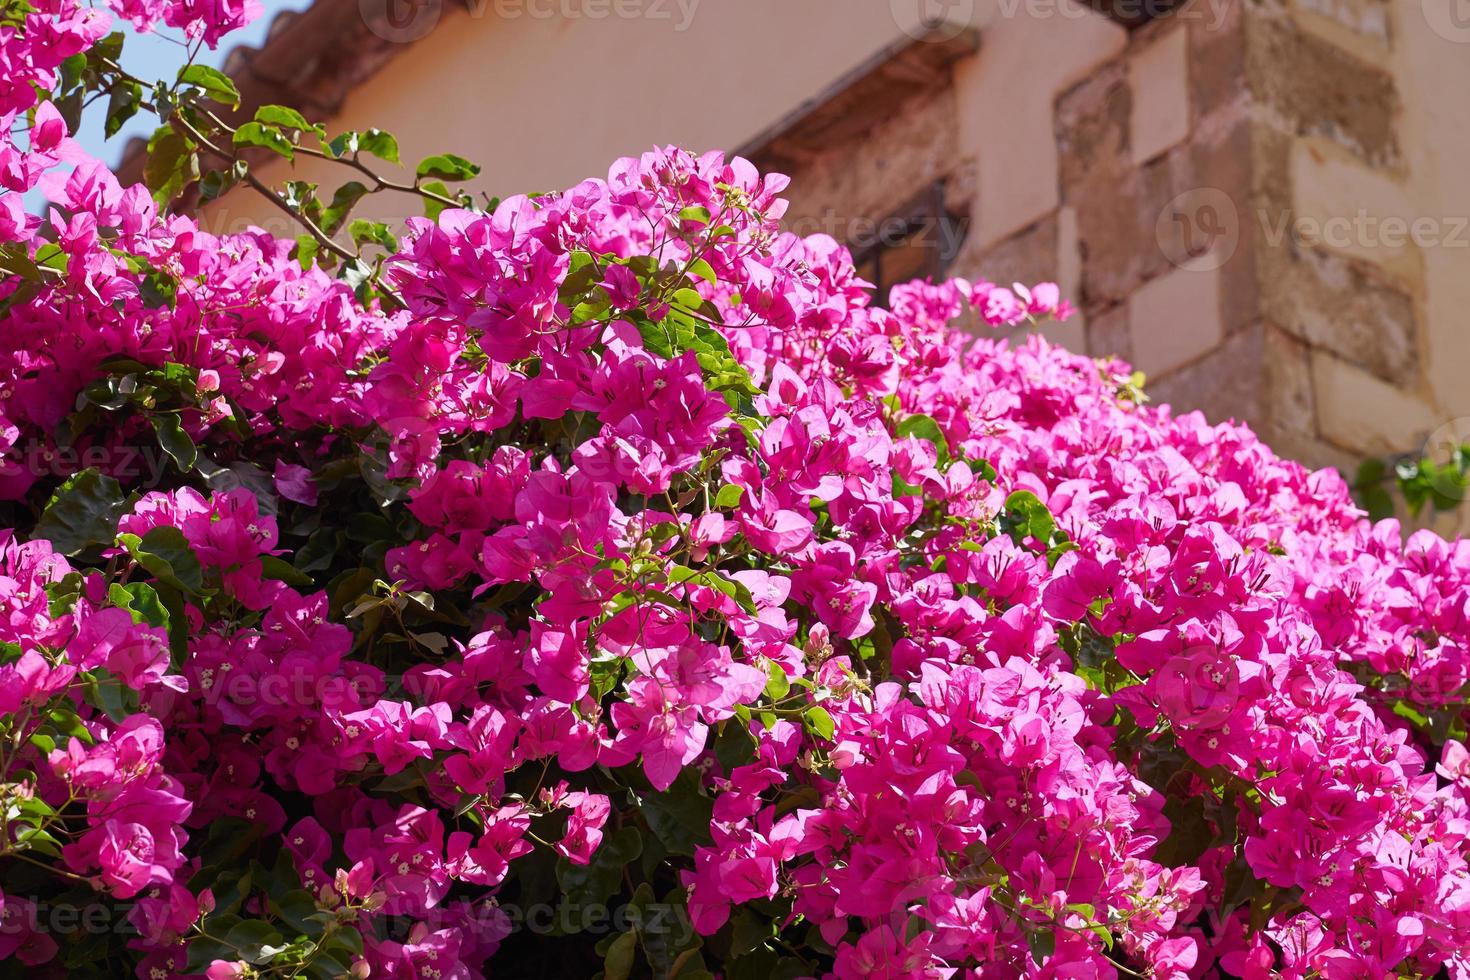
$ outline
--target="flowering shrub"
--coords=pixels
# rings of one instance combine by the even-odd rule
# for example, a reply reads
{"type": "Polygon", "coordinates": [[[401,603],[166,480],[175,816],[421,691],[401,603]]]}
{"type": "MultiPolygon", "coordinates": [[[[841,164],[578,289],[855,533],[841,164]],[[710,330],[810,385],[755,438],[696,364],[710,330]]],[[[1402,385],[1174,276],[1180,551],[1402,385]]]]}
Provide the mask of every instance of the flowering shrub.
{"type": "MultiPolygon", "coordinates": [[[[564,192],[411,220],[372,284],[332,278],[300,248],[257,232],[216,238],[82,159],[50,101],[60,63],[102,42],[99,14],[54,1],[4,33],[8,117],[29,135],[0,149],[0,175],[13,192],[45,180],[61,212],[27,218],[15,193],[0,199],[4,329],[0,333],[0,490],[9,529],[0,543],[0,952],[37,976],[382,977],[582,976],[683,978],[1041,976],[1470,977],[1470,756],[1465,749],[1470,545],[1361,520],[1340,477],[1278,459],[1246,429],[1145,405],[1125,366],[1072,355],[1040,339],[978,339],[952,323],[1005,328],[1070,313],[1054,287],[911,283],[877,309],[836,242],[780,233],[782,179],[735,160],[660,149],[564,192]]],[[[182,6],[125,6],[123,16],[194,24],[182,6]]],[[[230,27],[236,11],[206,7],[200,38],[230,27]]]]}

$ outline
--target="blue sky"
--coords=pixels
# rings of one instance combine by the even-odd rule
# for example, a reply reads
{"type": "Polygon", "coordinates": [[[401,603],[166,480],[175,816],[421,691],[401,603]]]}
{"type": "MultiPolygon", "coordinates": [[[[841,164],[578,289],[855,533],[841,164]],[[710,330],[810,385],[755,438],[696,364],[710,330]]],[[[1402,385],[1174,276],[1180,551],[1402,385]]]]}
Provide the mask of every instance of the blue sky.
{"type": "MultiPolygon", "coordinates": [[[[123,65],[132,73],[145,80],[173,79],[188,57],[180,32],[166,28],[156,33],[138,35],[126,21],[115,19],[115,27],[123,30],[127,36],[123,50],[123,65]]],[[[119,134],[110,140],[104,140],[103,127],[107,103],[102,100],[89,108],[84,117],[77,139],[87,152],[109,164],[116,164],[128,139],[135,135],[146,136],[157,126],[157,120],[145,111],[135,116],[119,134]]],[[[265,12],[247,27],[224,38],[217,50],[203,49],[199,61],[218,68],[231,48],[243,44],[257,46],[262,43],[272,18],[283,9],[301,10],[310,5],[311,0],[260,0],[265,12]]]]}
{"type": "MultiPolygon", "coordinates": [[[[114,29],[122,30],[126,36],[122,58],[123,67],[144,81],[165,80],[172,81],[187,60],[188,52],[180,31],[163,27],[160,31],[139,34],[128,21],[114,17],[114,29]]],[[[84,111],[79,131],[74,136],[87,153],[113,167],[118,163],[128,141],[135,136],[146,137],[158,126],[158,120],[146,110],[140,111],[110,140],[104,134],[107,99],[100,99],[84,111]]],[[[217,50],[202,49],[197,61],[218,68],[232,49],[243,44],[258,46],[263,42],[273,17],[282,10],[300,10],[310,6],[312,0],[260,0],[264,10],[262,15],[245,28],[224,38],[217,50]]],[[[40,214],[46,206],[45,194],[38,187],[25,195],[27,210],[40,214]]]]}

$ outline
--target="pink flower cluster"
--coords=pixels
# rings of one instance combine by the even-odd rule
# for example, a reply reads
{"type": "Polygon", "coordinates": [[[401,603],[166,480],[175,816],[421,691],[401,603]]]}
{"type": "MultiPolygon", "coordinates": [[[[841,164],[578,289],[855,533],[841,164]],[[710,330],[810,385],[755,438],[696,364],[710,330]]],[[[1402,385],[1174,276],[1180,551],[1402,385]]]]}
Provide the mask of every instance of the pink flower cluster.
{"type": "MultiPolygon", "coordinates": [[[[1138,404],[1124,365],[1072,355],[1036,336],[977,339],[965,326],[1016,329],[1070,312],[1053,284],[911,283],[878,308],[838,242],[781,233],[783,179],[721,157],[669,149],[626,160],[565,192],[412,222],[387,275],[406,308],[372,307],[262,233],[213,237],[92,163],[56,180],[48,230],[64,258],[53,281],[0,281],[0,492],[16,527],[0,542],[0,787],[9,808],[0,844],[1,954],[54,967],[69,954],[36,915],[55,887],[118,903],[137,928],[118,942],[140,977],[243,976],[272,964],[368,977],[484,977],[530,948],[511,911],[551,897],[624,910],[670,900],[691,927],[687,937],[630,925],[652,970],[823,977],[1290,977],[1470,976],[1470,765],[1463,708],[1470,668],[1470,545],[1363,523],[1340,478],[1279,459],[1246,428],[1138,404]],[[108,463],[64,483],[19,461],[94,446],[108,463]],[[175,461],[155,487],[120,461],[147,449],[175,461]],[[166,276],[175,293],[162,303],[137,269],[166,276]]],[[[4,147],[6,186],[25,190],[60,159],[66,127],[42,104],[26,148],[4,147]]],[[[41,10],[30,34],[81,50],[97,38],[87,13],[41,10]]],[[[35,220],[0,207],[0,240],[36,259],[48,247],[35,220]]],[[[57,64],[5,37],[0,54],[44,88],[57,64]]],[[[11,122],[31,105],[28,84],[7,94],[11,122]]]]}

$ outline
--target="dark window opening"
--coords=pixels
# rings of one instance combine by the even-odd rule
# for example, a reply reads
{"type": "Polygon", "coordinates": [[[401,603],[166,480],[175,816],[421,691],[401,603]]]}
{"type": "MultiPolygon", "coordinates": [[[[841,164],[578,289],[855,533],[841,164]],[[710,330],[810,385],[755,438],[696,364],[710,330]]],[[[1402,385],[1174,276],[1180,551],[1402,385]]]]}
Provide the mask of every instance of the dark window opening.
{"type": "Polygon", "coordinates": [[[968,217],[945,209],[943,181],[937,181],[903,207],[854,236],[848,243],[859,276],[874,284],[874,304],[886,308],[891,287],[917,279],[941,280],[958,253],[968,229],[968,217]]]}

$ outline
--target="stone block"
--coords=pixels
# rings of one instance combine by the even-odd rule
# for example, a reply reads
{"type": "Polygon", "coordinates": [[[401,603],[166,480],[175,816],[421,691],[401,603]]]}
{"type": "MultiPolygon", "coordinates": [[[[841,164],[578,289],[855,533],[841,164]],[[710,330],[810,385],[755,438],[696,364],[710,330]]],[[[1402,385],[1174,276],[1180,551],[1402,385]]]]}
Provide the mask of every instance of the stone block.
{"type": "Polygon", "coordinates": [[[1128,319],[1134,365],[1152,378],[1160,378],[1202,357],[1219,346],[1225,337],[1220,315],[1220,278],[1218,269],[1197,270],[1182,268],[1172,270],[1147,282],[1128,298],[1128,319]]]}
{"type": "MultiPolygon", "coordinates": [[[[1406,282],[1416,282],[1423,272],[1417,241],[1427,241],[1444,230],[1437,216],[1421,214],[1402,184],[1389,174],[1369,167],[1323,140],[1296,140],[1290,154],[1290,180],[1293,196],[1290,221],[1267,227],[1267,234],[1278,239],[1285,230],[1300,246],[1314,247],[1373,263],[1406,282]],[[1427,234],[1419,229],[1427,221],[1427,234]]],[[[1269,223],[1284,216],[1266,215],[1269,223]]]]}
{"type": "Polygon", "coordinates": [[[1131,92],[1130,149],[1133,162],[1143,164],[1188,138],[1190,127],[1188,32],[1186,26],[1180,26],[1131,51],[1127,60],[1131,92]]]}
{"type": "Polygon", "coordinates": [[[1436,426],[1436,413],[1423,399],[1390,384],[1326,351],[1312,351],[1313,390],[1319,431],[1324,439],[1342,448],[1361,454],[1393,454],[1416,449],[1436,426]]]}
{"type": "Polygon", "coordinates": [[[1177,414],[1198,409],[1214,424],[1232,420],[1245,422],[1258,431],[1262,420],[1261,401],[1264,384],[1262,365],[1262,325],[1258,324],[1238,333],[1203,357],[1156,381],[1150,378],[1145,388],[1154,401],[1170,405],[1177,414]]]}
{"type": "Polygon", "coordinates": [[[1300,30],[1291,19],[1263,12],[1246,17],[1247,78],[1254,98],[1284,118],[1298,136],[1321,135],[1338,143],[1374,166],[1395,165],[1401,156],[1394,123],[1401,104],[1391,73],[1318,36],[1300,30]]]}
{"type": "Polygon", "coordinates": [[[1297,249],[1284,246],[1262,265],[1263,303],[1273,319],[1285,330],[1315,347],[1321,347],[1395,385],[1409,388],[1418,382],[1420,371],[1418,324],[1414,298],[1388,281],[1372,266],[1313,249],[1297,249]]]}

